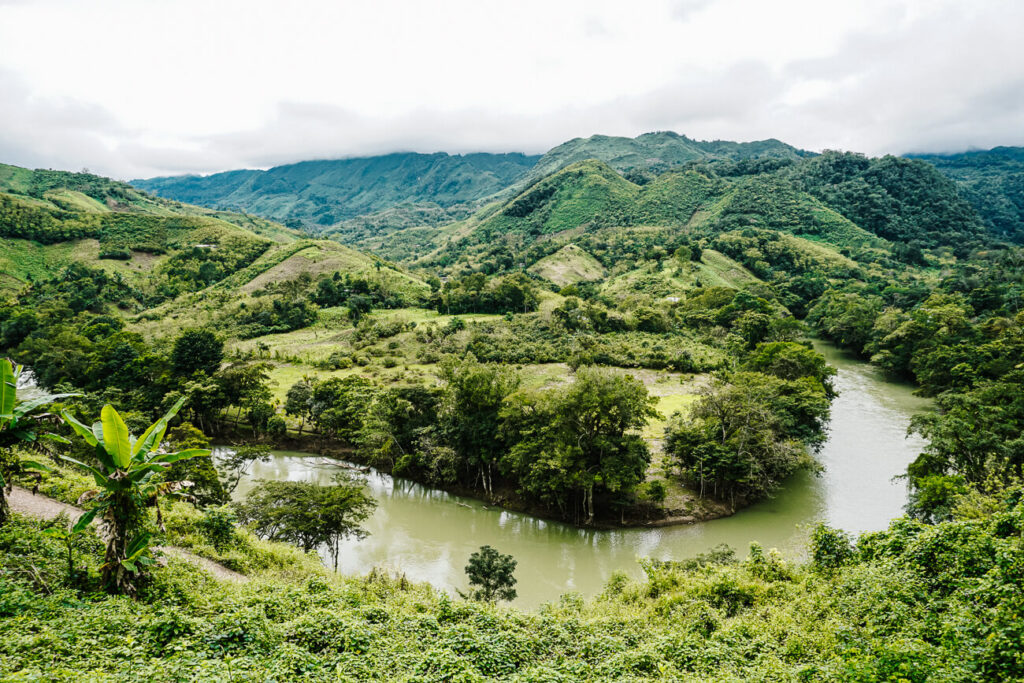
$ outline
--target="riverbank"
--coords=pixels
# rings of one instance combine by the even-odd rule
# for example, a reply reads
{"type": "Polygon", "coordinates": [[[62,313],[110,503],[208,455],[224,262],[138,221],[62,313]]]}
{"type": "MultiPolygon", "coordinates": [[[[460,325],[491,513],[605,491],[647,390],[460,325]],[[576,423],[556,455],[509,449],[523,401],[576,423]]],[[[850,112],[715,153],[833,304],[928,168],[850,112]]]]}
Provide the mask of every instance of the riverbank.
{"type": "MultiPolygon", "coordinates": [[[[548,508],[534,504],[520,496],[513,487],[497,485],[493,495],[488,496],[479,490],[454,483],[439,483],[415,480],[401,475],[394,475],[392,469],[378,467],[347,444],[306,432],[301,437],[295,433],[266,444],[275,450],[306,454],[335,460],[343,468],[366,472],[371,470],[413,483],[443,491],[452,495],[476,500],[483,505],[523,514],[549,521],[568,524],[584,529],[608,530],[612,529],[653,528],[700,523],[733,515],[745,507],[730,508],[726,503],[703,497],[679,485],[669,500],[671,505],[654,506],[650,504],[636,505],[624,509],[618,517],[606,515],[597,516],[589,525],[561,517],[548,508]]],[[[233,443],[223,441],[214,445],[219,448],[233,448],[233,443]]],[[[244,441],[247,434],[236,430],[235,436],[244,441]]]]}
{"type": "MultiPolygon", "coordinates": [[[[818,477],[803,471],[787,482],[774,497],[713,520],[660,525],[656,522],[634,527],[584,528],[486,504],[482,501],[373,471],[366,471],[368,492],[378,501],[378,509],[364,524],[369,537],[343,543],[340,570],[347,574],[363,574],[378,566],[408,575],[409,579],[428,582],[452,593],[465,589],[464,566],[469,555],[485,543],[514,556],[518,562],[517,575],[524,590],[515,604],[530,608],[572,590],[589,597],[600,593],[609,577],[617,571],[638,579],[642,573],[635,559],[684,560],[726,544],[742,555],[752,541],[795,560],[804,556],[808,534],[818,520],[854,533],[884,529],[892,518],[900,516],[907,497],[904,484],[893,480],[920,451],[925,442],[905,435],[911,416],[927,408],[931,403],[914,395],[911,386],[888,381],[880,371],[825,344],[819,348],[839,371],[834,383],[840,395],[833,404],[829,438],[818,456],[825,470],[818,477]]],[[[329,481],[338,461],[310,453],[277,452],[269,463],[257,463],[236,494],[241,496],[254,478],[329,481]]]]}

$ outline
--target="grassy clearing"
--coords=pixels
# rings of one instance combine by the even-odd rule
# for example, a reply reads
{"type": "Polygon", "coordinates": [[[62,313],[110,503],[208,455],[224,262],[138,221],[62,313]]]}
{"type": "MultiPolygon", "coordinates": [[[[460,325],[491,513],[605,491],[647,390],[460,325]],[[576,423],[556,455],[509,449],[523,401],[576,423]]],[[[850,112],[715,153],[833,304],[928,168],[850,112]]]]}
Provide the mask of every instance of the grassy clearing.
{"type": "Polygon", "coordinates": [[[667,261],[661,264],[648,262],[636,268],[611,277],[601,285],[602,292],[612,296],[623,297],[633,294],[647,294],[659,297],[685,297],[686,292],[698,287],[713,286],[739,288],[761,281],[741,264],[716,250],[704,249],[701,262],[681,265],[673,261],[667,261]]]}
{"type": "Polygon", "coordinates": [[[573,244],[569,244],[556,252],[538,261],[527,270],[560,286],[564,286],[583,281],[595,281],[604,277],[606,273],[605,268],[592,256],[588,252],[573,244]]]}

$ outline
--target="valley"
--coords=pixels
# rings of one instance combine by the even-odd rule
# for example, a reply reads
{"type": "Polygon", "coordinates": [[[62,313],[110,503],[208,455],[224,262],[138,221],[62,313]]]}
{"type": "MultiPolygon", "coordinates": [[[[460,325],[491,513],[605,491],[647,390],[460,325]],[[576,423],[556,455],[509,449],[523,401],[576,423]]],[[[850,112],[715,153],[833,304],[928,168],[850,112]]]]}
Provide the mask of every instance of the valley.
{"type": "MultiPolygon", "coordinates": [[[[994,670],[1013,647],[989,638],[988,624],[1013,622],[1015,577],[996,558],[1019,555],[1023,268],[1008,203],[998,217],[975,206],[1000,191],[1013,203],[1006,151],[980,176],[963,161],[805,152],[775,140],[750,143],[702,142],[671,133],[573,139],[541,156],[401,154],[124,183],[89,174],[0,166],[0,355],[4,355],[3,479],[102,517],[122,546],[90,530],[13,515],[1,521],[0,619],[15,618],[53,639],[56,625],[75,643],[66,676],[97,666],[114,678],[125,671],[107,652],[89,653],[77,616],[85,611],[106,628],[118,614],[144,614],[131,629],[151,660],[137,671],[224,672],[231,651],[251,677],[317,677],[331,665],[358,679],[456,680],[456,674],[415,677],[450,665],[469,679],[554,680],[565,669],[596,680],[663,677],[796,677],[799,670],[881,677],[895,636],[912,640],[926,665],[900,651],[899,666],[949,666],[957,643],[933,634],[933,592],[967,624],[958,637],[974,644],[963,670],[994,670]],[[517,580],[504,608],[466,584],[465,562],[486,546],[510,555],[517,580]],[[229,586],[182,562],[155,563],[159,545],[181,549],[250,578],[229,586]],[[877,624],[863,615],[905,610],[899,625],[877,624]],[[44,428],[55,445],[38,452],[44,428]]],[[[25,658],[36,647],[17,636],[0,636],[0,672],[45,671],[25,658]]]]}

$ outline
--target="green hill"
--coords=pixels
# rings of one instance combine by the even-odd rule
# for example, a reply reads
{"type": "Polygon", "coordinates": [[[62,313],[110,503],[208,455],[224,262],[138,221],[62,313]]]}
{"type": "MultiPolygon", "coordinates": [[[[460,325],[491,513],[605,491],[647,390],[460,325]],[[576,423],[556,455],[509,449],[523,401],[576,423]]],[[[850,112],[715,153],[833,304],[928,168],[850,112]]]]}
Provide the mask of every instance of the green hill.
{"type": "Polygon", "coordinates": [[[633,138],[598,135],[570,140],[548,151],[525,177],[526,182],[542,177],[576,162],[588,159],[599,159],[618,171],[655,166],[669,168],[691,162],[725,159],[735,161],[760,158],[776,158],[796,161],[810,154],[774,139],[745,143],[726,141],[699,141],[671,132],[652,132],[633,138]]]}
{"type": "Polygon", "coordinates": [[[158,304],[184,311],[194,303],[187,299],[175,304],[175,298],[209,288],[243,295],[270,289],[290,280],[308,280],[338,272],[379,282],[383,288],[413,300],[430,290],[423,282],[374,257],[334,242],[303,239],[302,234],[262,218],[197,207],[149,195],[126,184],[89,174],[31,170],[3,164],[0,168],[0,292],[14,293],[28,283],[52,277],[63,267],[79,264],[102,270],[135,287],[142,308],[158,304]]]}
{"type": "Polygon", "coordinates": [[[959,154],[940,155],[936,154],[907,156],[925,161],[933,165],[944,175],[953,180],[960,194],[977,211],[988,230],[995,235],[1018,242],[1024,241],[1024,147],[997,147],[986,151],[971,151],[959,154]]]}
{"type": "Polygon", "coordinates": [[[918,160],[887,156],[875,159],[852,153],[829,152],[793,167],[789,173],[795,184],[816,197],[865,229],[881,237],[898,242],[918,241],[928,246],[944,245],[959,246],[979,239],[985,230],[982,222],[970,204],[959,195],[956,186],[929,164],[918,160]]]}
{"type": "Polygon", "coordinates": [[[472,201],[495,194],[515,182],[537,161],[538,157],[519,154],[471,154],[465,155],[398,153],[380,156],[334,160],[310,161],[275,167],[265,171],[253,170],[230,171],[206,176],[176,176],[132,181],[135,186],[158,195],[188,202],[249,212],[294,225],[327,226],[355,217],[403,205],[426,203],[445,207],[472,201]]]}

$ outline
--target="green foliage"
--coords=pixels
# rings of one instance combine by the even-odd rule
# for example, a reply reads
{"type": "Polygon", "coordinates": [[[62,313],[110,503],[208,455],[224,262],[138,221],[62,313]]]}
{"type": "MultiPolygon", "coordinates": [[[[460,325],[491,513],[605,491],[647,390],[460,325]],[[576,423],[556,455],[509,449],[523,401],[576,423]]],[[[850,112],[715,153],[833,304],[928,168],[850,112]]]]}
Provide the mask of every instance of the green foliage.
{"type": "Polygon", "coordinates": [[[510,555],[505,555],[488,545],[484,545],[470,556],[465,572],[472,588],[470,596],[475,599],[493,603],[500,599],[510,601],[516,598],[514,571],[518,562],[510,555]]]}
{"type": "Polygon", "coordinates": [[[933,165],[942,173],[954,181],[960,195],[976,210],[991,233],[1005,239],[1020,243],[1024,236],[1024,185],[1021,180],[1024,169],[1024,156],[1020,147],[999,147],[986,151],[975,151],[949,155],[914,155],[933,165]]]}
{"type": "Polygon", "coordinates": [[[447,314],[472,313],[526,313],[536,310],[538,303],[536,288],[527,277],[519,273],[489,280],[481,272],[458,280],[445,283],[441,291],[435,296],[433,304],[437,311],[447,314]]]}
{"type": "Polygon", "coordinates": [[[361,538],[366,536],[366,531],[359,526],[372,512],[377,502],[363,491],[365,483],[337,474],[331,485],[326,486],[311,482],[259,480],[247,496],[245,501],[237,506],[238,517],[262,537],[292,543],[309,553],[321,545],[326,545],[337,570],[341,540],[351,536],[361,538]]]}
{"type": "Polygon", "coordinates": [[[499,415],[504,400],[518,388],[520,380],[517,374],[506,368],[478,363],[471,357],[462,363],[448,363],[442,367],[442,379],[447,383],[439,409],[440,429],[459,457],[479,478],[486,493],[493,492],[494,467],[502,451],[500,442],[495,438],[500,429],[499,415]]]}
{"type": "Polygon", "coordinates": [[[769,494],[797,469],[817,467],[807,451],[819,447],[824,442],[824,430],[829,414],[829,399],[819,380],[807,376],[788,380],[758,373],[741,372],[715,380],[713,384],[700,392],[700,398],[686,417],[676,415],[666,430],[665,450],[682,472],[684,478],[698,488],[701,495],[708,494],[727,501],[735,508],[737,499],[744,501],[756,500],[769,494]]]}
{"type": "Polygon", "coordinates": [[[873,160],[853,153],[826,152],[795,167],[795,179],[806,190],[866,230],[886,239],[901,242],[920,240],[929,246],[938,244],[949,245],[965,253],[968,245],[979,240],[982,230],[981,222],[969,204],[958,196],[955,186],[932,166],[925,162],[888,156],[873,160]]]}
{"type": "Polygon", "coordinates": [[[519,154],[475,154],[463,155],[398,153],[373,157],[305,162],[272,168],[266,171],[233,171],[205,176],[181,176],[132,181],[134,185],[158,195],[190,203],[214,207],[226,206],[233,209],[259,213],[275,220],[295,220],[302,224],[320,227],[330,226],[345,219],[404,204],[433,203],[445,207],[490,196],[512,184],[535,163],[538,157],[519,154]],[[371,186],[367,186],[366,178],[375,179],[371,186]]]}
{"type": "Polygon", "coordinates": [[[13,477],[28,471],[44,471],[48,469],[45,465],[18,457],[13,451],[15,444],[27,447],[37,446],[45,442],[68,443],[63,437],[40,429],[44,423],[43,417],[38,414],[39,410],[60,399],[75,395],[71,394],[42,395],[26,401],[19,401],[17,395],[17,384],[22,372],[22,366],[16,365],[5,358],[0,358],[0,527],[7,522],[9,511],[6,496],[8,488],[13,485],[13,477]]]}
{"type": "Polygon", "coordinates": [[[217,337],[215,333],[209,330],[199,329],[185,329],[175,340],[170,360],[174,371],[183,376],[189,376],[196,372],[202,372],[212,376],[219,368],[223,357],[223,341],[217,337]]]}
{"type": "Polygon", "coordinates": [[[514,476],[520,488],[550,506],[557,505],[563,516],[591,523],[596,513],[595,499],[627,499],[644,477],[651,457],[646,445],[636,431],[655,415],[654,402],[641,382],[595,368],[582,368],[577,371],[575,381],[563,389],[513,395],[501,410],[503,434],[510,448],[502,461],[503,471],[514,476]]]}
{"type": "Polygon", "coordinates": [[[818,524],[813,530],[810,541],[810,550],[812,565],[818,571],[830,571],[835,570],[851,562],[855,555],[852,540],[849,535],[840,530],[834,529],[824,524],[818,524]]]}
{"type": "Polygon", "coordinates": [[[94,466],[62,454],[62,459],[84,468],[92,474],[98,488],[93,497],[94,504],[76,521],[75,530],[83,529],[98,517],[105,521],[109,538],[103,568],[103,585],[109,592],[134,594],[137,589],[137,577],[154,563],[150,550],[152,534],[145,529],[143,509],[150,501],[174,491],[175,487],[155,482],[153,474],[168,469],[173,462],[210,454],[206,449],[188,449],[177,452],[163,452],[159,449],[170,422],[183,404],[183,400],[175,404],[167,414],[148,428],[140,437],[133,436],[119,413],[109,404],[102,408],[100,421],[87,428],[65,410],[62,417],[93,450],[94,466]]]}
{"type": "Polygon", "coordinates": [[[237,517],[233,509],[228,505],[209,507],[203,511],[203,516],[196,525],[216,549],[221,550],[230,545],[235,537],[235,526],[237,522],[237,517]]]}
{"type": "MultiPolygon", "coordinates": [[[[354,680],[492,679],[553,680],[735,679],[740,680],[1015,680],[1024,674],[1019,656],[1022,506],[1010,494],[982,518],[925,525],[898,519],[886,530],[860,537],[855,552],[826,572],[753,549],[742,563],[728,550],[680,562],[643,561],[644,581],[615,576],[599,599],[586,602],[572,595],[532,612],[456,600],[426,587],[376,572],[367,577],[335,577],[314,569],[291,567],[288,576],[260,578],[246,584],[215,581],[197,569],[174,560],[154,572],[152,582],[134,602],[99,595],[83,601],[67,583],[64,543],[43,533],[46,524],[17,517],[0,531],[0,672],[6,678],[230,678],[329,680],[344,675],[354,680]]],[[[88,531],[75,541],[76,560],[94,571],[103,558],[99,541],[88,531]]]]}

